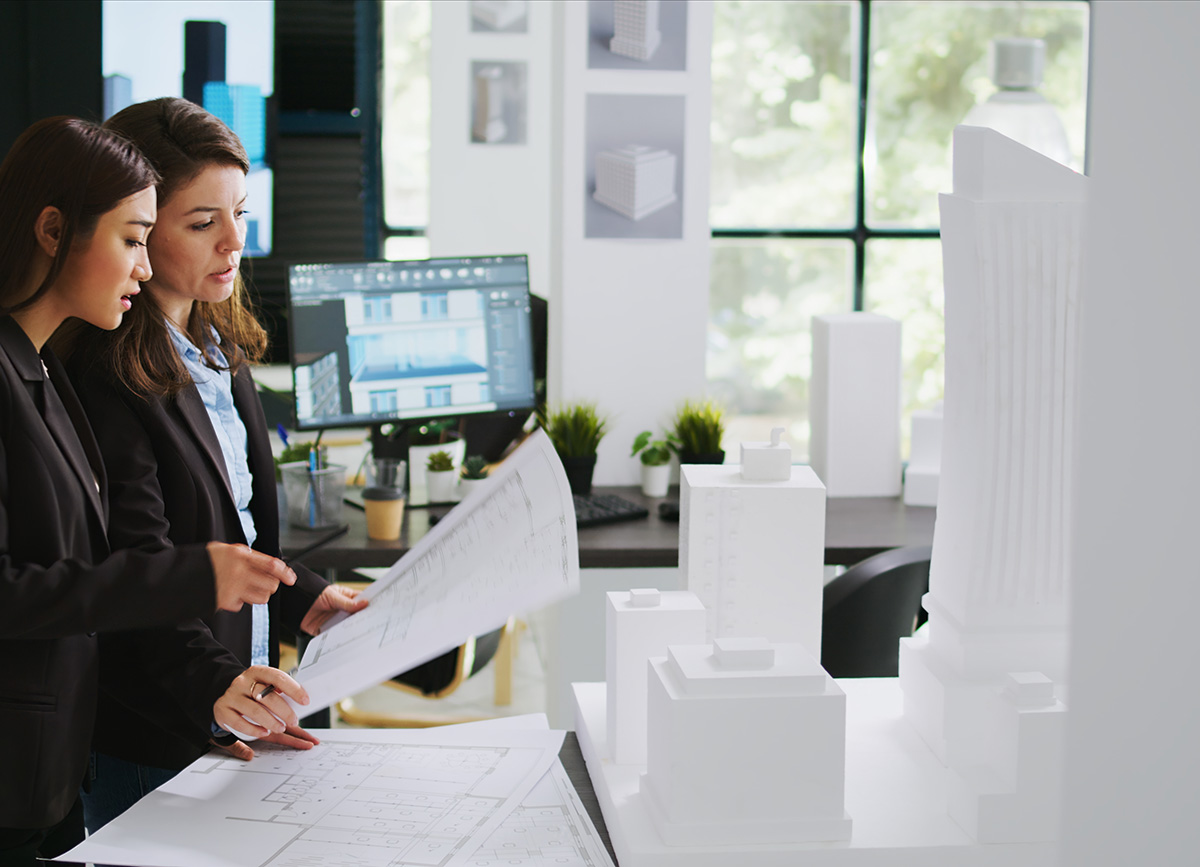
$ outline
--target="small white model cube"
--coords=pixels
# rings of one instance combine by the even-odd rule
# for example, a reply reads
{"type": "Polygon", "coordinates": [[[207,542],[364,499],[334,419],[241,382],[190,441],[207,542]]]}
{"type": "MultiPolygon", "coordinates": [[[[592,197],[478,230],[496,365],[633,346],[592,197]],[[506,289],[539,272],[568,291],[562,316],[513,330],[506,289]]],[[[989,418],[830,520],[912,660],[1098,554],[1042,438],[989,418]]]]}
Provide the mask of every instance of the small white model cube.
{"type": "Polygon", "coordinates": [[[779,438],[784,428],[774,428],[770,442],[743,442],[740,448],[742,478],[748,481],[785,481],[790,478],[792,463],[791,447],[779,438]]]}
{"type": "Polygon", "coordinates": [[[596,158],[596,188],[593,195],[595,200],[632,220],[639,220],[675,202],[676,156],[668,151],[641,145],[631,145],[614,150],[600,152],[596,158]]]}
{"type": "Polygon", "coordinates": [[[685,591],[660,591],[656,589],[607,592],[606,638],[607,741],[610,757],[615,764],[644,765],[646,758],[646,725],[647,663],[650,658],[664,656],[670,644],[702,644],[705,639],[706,618],[703,606],[693,593],[685,591]]]}
{"type": "Polygon", "coordinates": [[[846,695],[802,646],[751,639],[720,639],[713,645],[670,646],[667,658],[650,660],[647,767],[639,786],[657,830],[668,845],[680,846],[849,840],[852,823],[844,808],[846,695]]]}
{"type": "Polygon", "coordinates": [[[943,414],[940,403],[935,409],[913,411],[911,422],[911,438],[909,462],[904,474],[904,501],[906,505],[925,506],[936,506],[940,475],[943,414]]]}
{"type": "Polygon", "coordinates": [[[820,654],[824,580],[825,488],[809,466],[793,466],[786,481],[746,481],[737,465],[685,465],[681,467],[680,568],[682,585],[697,595],[707,611],[709,641],[719,637],[762,635],[774,642],[800,642],[817,659],[820,654]]]}
{"type": "Polygon", "coordinates": [[[901,330],[899,321],[877,314],[859,312],[812,317],[812,371],[810,395],[810,460],[813,468],[824,483],[829,497],[891,497],[900,495],[901,476],[899,447],[901,330]]]}

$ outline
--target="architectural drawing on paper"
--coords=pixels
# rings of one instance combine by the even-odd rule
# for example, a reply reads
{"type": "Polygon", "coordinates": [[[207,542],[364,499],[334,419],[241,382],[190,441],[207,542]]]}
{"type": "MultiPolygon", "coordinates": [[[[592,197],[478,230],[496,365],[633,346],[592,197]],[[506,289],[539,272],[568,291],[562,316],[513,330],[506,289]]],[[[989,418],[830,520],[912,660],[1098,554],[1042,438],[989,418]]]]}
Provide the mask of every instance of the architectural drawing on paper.
{"type": "Polygon", "coordinates": [[[502,67],[488,65],[475,71],[475,107],[472,131],[472,140],[476,142],[489,143],[503,141],[509,132],[504,119],[504,93],[505,85],[502,67]]]}
{"type": "Polygon", "coordinates": [[[262,800],[264,812],[242,820],[295,826],[295,836],[261,867],[287,867],[308,863],[361,865],[367,867],[412,863],[432,866],[449,864],[469,842],[467,830],[479,825],[503,805],[505,798],[485,790],[489,775],[493,773],[507,750],[495,747],[458,747],[328,742],[308,752],[291,752],[274,747],[258,747],[252,764],[232,759],[218,761],[202,773],[268,774],[277,778],[274,788],[262,800]],[[437,780],[437,796],[429,794],[429,782],[437,780]]]}
{"type": "Polygon", "coordinates": [[[1069,517],[1072,511],[1072,425],[1077,388],[1076,354],[1086,178],[990,129],[959,126],[954,139],[954,194],[940,196],[946,296],[946,391],[940,486],[930,576],[928,636],[902,640],[899,669],[906,716],[949,770],[949,814],[979,842],[1031,842],[1051,840],[1058,834],[1064,706],[1055,693],[1065,684],[1068,640],[1067,577],[1071,572],[1069,517]]]}
{"type": "Polygon", "coordinates": [[[610,42],[610,49],[613,53],[641,61],[649,60],[653,55],[661,43],[661,33],[659,29],[659,0],[615,0],[613,5],[614,27],[614,35],[610,42]]]}
{"type": "Polygon", "coordinates": [[[630,145],[614,150],[601,151],[596,157],[595,170],[596,186],[593,196],[596,201],[632,220],[639,220],[675,202],[677,198],[675,187],[677,161],[675,154],[666,150],[640,145],[630,145]]]}

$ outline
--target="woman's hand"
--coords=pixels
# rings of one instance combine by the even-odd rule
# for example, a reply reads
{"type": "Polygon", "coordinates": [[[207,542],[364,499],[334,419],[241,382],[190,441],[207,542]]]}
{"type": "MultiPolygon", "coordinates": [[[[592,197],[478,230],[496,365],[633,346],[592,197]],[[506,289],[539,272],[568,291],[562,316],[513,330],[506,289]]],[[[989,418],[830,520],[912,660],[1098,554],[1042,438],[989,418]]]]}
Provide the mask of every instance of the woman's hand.
{"type": "MultiPolygon", "coordinates": [[[[284,695],[301,705],[308,704],[309,698],[304,688],[282,671],[266,666],[251,666],[234,680],[223,695],[214,704],[214,721],[223,728],[240,736],[297,746],[291,739],[300,738],[299,732],[314,742],[299,726],[299,720],[293,708],[284,700],[284,695]],[[285,738],[276,741],[273,736],[285,738]],[[274,688],[266,693],[268,687],[274,688]]],[[[246,759],[250,756],[229,751],[237,757],[246,759]]]]}
{"type": "Polygon", "coordinates": [[[334,584],[326,587],[306,614],[301,623],[301,630],[310,635],[315,636],[319,634],[323,626],[331,617],[340,612],[355,613],[368,606],[368,600],[359,598],[360,590],[334,584]]]}
{"type": "MultiPolygon", "coordinates": [[[[273,743],[301,750],[308,750],[320,743],[319,739],[302,728],[289,726],[284,733],[271,735],[259,739],[259,742],[273,743]]],[[[246,743],[238,741],[230,745],[213,744],[234,758],[249,762],[255,755],[252,747],[246,743]]]]}

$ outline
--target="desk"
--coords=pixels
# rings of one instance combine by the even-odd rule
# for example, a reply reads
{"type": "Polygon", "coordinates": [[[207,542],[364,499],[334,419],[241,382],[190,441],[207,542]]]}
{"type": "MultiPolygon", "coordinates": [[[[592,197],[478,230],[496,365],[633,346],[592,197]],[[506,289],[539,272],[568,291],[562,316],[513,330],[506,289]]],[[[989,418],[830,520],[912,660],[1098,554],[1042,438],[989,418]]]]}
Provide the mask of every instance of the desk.
{"type": "MultiPolygon", "coordinates": [[[[825,565],[851,565],[881,551],[903,546],[932,544],[935,508],[907,506],[898,498],[836,498],[827,500],[825,552],[825,565]]],[[[637,487],[595,488],[596,493],[612,493],[647,506],[651,513],[648,518],[579,530],[580,568],[677,568],[679,524],[660,520],[656,510],[661,499],[645,498],[637,487]]],[[[441,506],[406,509],[401,538],[391,543],[367,539],[365,517],[362,510],[346,505],[342,518],[350,524],[349,533],[303,558],[306,565],[317,571],[329,569],[348,570],[359,567],[390,567],[407,549],[429,531],[431,515],[443,516],[450,507],[441,506]]],[[[319,532],[281,527],[281,546],[286,557],[320,536],[319,532]]],[[[679,498],[675,488],[671,498],[679,498]]]]}
{"type": "Polygon", "coordinates": [[[580,745],[575,732],[567,731],[560,751],[559,758],[579,797],[614,863],[617,861],[613,845],[607,829],[593,783],[587,769],[580,745]]]}

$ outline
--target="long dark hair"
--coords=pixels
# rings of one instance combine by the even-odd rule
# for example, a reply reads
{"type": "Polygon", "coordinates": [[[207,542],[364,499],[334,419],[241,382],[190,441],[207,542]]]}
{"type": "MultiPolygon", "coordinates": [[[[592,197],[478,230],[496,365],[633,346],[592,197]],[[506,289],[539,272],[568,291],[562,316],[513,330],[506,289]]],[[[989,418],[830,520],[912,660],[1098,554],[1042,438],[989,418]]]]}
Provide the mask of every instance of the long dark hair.
{"type": "Polygon", "coordinates": [[[0,315],[30,307],[39,300],[59,276],[76,242],[89,240],[101,216],[116,207],[122,200],[157,183],[159,177],[135,147],[118,133],[78,118],[57,115],[34,123],[14,143],[0,167],[0,315]],[[58,209],[62,216],[61,235],[48,272],[31,294],[27,291],[33,275],[38,247],[34,224],[46,206],[58,209]]]}
{"type": "MultiPolygon", "coordinates": [[[[180,98],[161,98],[129,106],[109,119],[104,128],[114,130],[133,141],[159,174],[158,202],[161,209],[173,196],[211,166],[230,166],[247,173],[251,165],[239,139],[222,121],[198,105],[180,98]]],[[[128,388],[141,395],[173,395],[192,382],[171,341],[163,312],[149,291],[138,297],[117,331],[98,335],[105,349],[99,356],[128,388]]],[[[247,361],[258,361],[264,356],[269,338],[257,319],[246,287],[239,271],[230,298],[218,303],[194,302],[186,329],[193,343],[201,349],[209,366],[237,369],[247,361]],[[223,365],[212,355],[211,329],[219,334],[223,365]]],[[[151,235],[151,262],[153,266],[153,239],[151,235]]]]}

